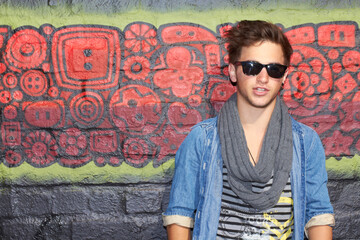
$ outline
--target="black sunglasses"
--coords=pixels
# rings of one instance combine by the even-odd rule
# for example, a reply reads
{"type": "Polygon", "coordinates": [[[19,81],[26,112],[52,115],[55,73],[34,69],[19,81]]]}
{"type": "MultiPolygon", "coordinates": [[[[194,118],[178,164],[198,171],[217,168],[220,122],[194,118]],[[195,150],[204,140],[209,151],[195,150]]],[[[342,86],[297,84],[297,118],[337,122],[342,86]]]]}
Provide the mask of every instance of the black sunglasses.
{"type": "Polygon", "coordinates": [[[266,64],[262,64],[256,61],[236,61],[234,66],[242,66],[243,73],[247,75],[252,76],[258,75],[261,71],[263,67],[265,67],[269,76],[273,78],[279,78],[283,77],[286,71],[287,67],[287,66],[275,63],[266,64]]]}

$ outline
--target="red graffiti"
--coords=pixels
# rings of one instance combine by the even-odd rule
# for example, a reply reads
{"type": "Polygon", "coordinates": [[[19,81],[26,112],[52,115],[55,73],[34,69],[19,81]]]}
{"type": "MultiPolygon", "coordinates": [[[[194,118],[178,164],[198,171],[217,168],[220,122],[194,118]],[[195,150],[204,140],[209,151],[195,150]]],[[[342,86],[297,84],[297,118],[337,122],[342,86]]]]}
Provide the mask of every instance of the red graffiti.
{"type": "Polygon", "coordinates": [[[173,94],[178,97],[187,97],[191,93],[193,89],[193,85],[202,83],[204,74],[201,68],[197,66],[192,66],[192,57],[190,51],[185,48],[181,47],[173,47],[168,50],[165,57],[168,68],[157,71],[154,76],[154,83],[162,89],[166,89],[170,88],[173,94]]]}
{"type": "Polygon", "coordinates": [[[94,27],[80,26],[82,27],[70,27],[61,29],[56,31],[52,39],[52,57],[55,79],[60,87],[75,89],[89,88],[96,89],[107,89],[112,88],[118,85],[120,64],[121,58],[119,36],[118,31],[110,28],[94,27]]]}
{"type": "MultiPolygon", "coordinates": [[[[66,167],[80,167],[93,161],[98,167],[106,165],[118,166],[124,163],[141,168],[152,162],[154,168],[171,159],[193,125],[209,117],[216,115],[224,103],[237,90],[229,83],[227,70],[228,58],[226,46],[221,39],[232,24],[218,25],[216,33],[198,24],[186,23],[174,23],[162,25],[158,29],[146,22],[135,22],[128,25],[122,30],[109,26],[92,25],[66,26],[59,28],[46,24],[39,28],[24,26],[14,30],[6,26],[0,26],[0,96],[1,132],[0,143],[5,157],[0,162],[9,167],[18,167],[25,161],[35,167],[46,167],[56,163],[66,167]]],[[[360,50],[356,43],[359,32],[356,22],[333,22],[316,24],[310,23],[283,29],[294,49],[288,76],[281,94],[294,118],[310,126],[318,132],[324,144],[327,156],[344,157],[360,154],[360,117],[359,110],[360,96],[358,92],[360,80],[360,50]]]]}

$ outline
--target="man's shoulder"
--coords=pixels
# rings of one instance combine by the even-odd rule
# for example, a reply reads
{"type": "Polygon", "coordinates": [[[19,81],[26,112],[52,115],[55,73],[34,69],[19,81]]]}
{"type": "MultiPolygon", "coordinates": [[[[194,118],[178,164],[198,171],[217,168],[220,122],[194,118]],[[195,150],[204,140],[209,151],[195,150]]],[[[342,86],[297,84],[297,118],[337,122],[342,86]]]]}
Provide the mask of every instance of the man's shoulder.
{"type": "Polygon", "coordinates": [[[217,115],[216,117],[210,118],[200,122],[193,126],[192,129],[196,128],[200,127],[198,128],[209,129],[213,129],[217,127],[217,115]]]}
{"type": "Polygon", "coordinates": [[[292,127],[293,133],[298,134],[304,136],[318,136],[317,132],[312,128],[296,120],[292,117],[291,116],[292,122],[292,127]]]}

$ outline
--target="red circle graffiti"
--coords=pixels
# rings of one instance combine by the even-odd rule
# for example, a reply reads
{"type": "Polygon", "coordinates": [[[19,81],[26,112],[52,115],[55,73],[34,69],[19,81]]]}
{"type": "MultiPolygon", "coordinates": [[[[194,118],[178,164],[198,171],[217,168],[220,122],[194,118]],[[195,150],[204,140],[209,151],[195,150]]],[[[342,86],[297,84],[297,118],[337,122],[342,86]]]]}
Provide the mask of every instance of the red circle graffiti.
{"type": "Polygon", "coordinates": [[[144,164],[148,158],[151,154],[150,153],[149,146],[146,140],[138,138],[131,138],[126,140],[125,141],[123,147],[123,153],[127,162],[131,164],[139,167],[143,167],[144,164]]]}
{"type": "Polygon", "coordinates": [[[123,132],[139,135],[145,135],[154,132],[158,128],[162,112],[161,101],[155,92],[148,87],[137,85],[128,85],[116,91],[111,98],[109,106],[110,106],[110,116],[115,125],[123,132]]]}
{"type": "Polygon", "coordinates": [[[3,90],[5,91],[1,91],[0,94],[0,102],[5,104],[10,102],[11,100],[11,93],[9,91],[3,90]]]}
{"type": "Polygon", "coordinates": [[[10,150],[6,152],[5,157],[5,161],[10,165],[14,165],[18,164],[22,161],[22,157],[21,154],[12,150],[10,150]]]}
{"type": "Polygon", "coordinates": [[[345,53],[342,60],[343,61],[343,65],[346,70],[352,72],[356,72],[359,70],[360,66],[360,52],[356,51],[349,51],[345,53]]]}
{"type": "Polygon", "coordinates": [[[127,49],[128,47],[128,50],[136,53],[141,52],[146,53],[151,51],[155,48],[158,43],[157,38],[156,39],[157,34],[156,30],[152,28],[153,27],[149,25],[144,23],[139,23],[141,24],[133,24],[126,28],[125,31],[125,40],[124,44],[127,49]]]}
{"type": "Polygon", "coordinates": [[[19,101],[21,101],[23,98],[23,93],[20,91],[18,90],[13,92],[13,96],[14,100],[19,101]]]}
{"type": "Polygon", "coordinates": [[[331,59],[335,59],[339,57],[339,53],[338,50],[334,49],[331,49],[328,53],[328,57],[331,59]]]}
{"type": "Polygon", "coordinates": [[[17,116],[17,109],[16,107],[12,105],[9,105],[5,107],[4,110],[4,115],[6,118],[11,120],[16,118],[17,116]]]}
{"type": "Polygon", "coordinates": [[[148,75],[150,71],[150,64],[148,59],[144,57],[138,56],[131,56],[126,59],[124,63],[124,67],[125,75],[129,78],[133,80],[145,80],[145,79],[148,75]]]}
{"type": "Polygon", "coordinates": [[[32,29],[25,29],[17,32],[10,38],[7,44],[5,55],[8,62],[14,65],[15,67],[23,69],[28,69],[33,68],[40,65],[44,61],[46,57],[47,44],[45,38],[36,31],[32,29]]]}
{"type": "Polygon", "coordinates": [[[1,63],[0,64],[0,74],[1,74],[5,72],[7,68],[5,64],[1,63]]]}
{"type": "Polygon", "coordinates": [[[23,145],[25,154],[28,162],[37,166],[47,166],[55,162],[57,154],[57,148],[56,141],[51,134],[45,131],[34,131],[27,134],[22,144],[23,145]]]}
{"type": "Polygon", "coordinates": [[[54,98],[58,96],[59,92],[58,88],[53,86],[49,88],[48,93],[49,96],[54,98]]]}
{"type": "Polygon", "coordinates": [[[98,94],[94,92],[84,92],[75,96],[70,102],[70,112],[75,121],[79,122],[82,126],[91,127],[97,125],[102,119],[103,114],[104,110],[103,104],[104,105],[102,97],[98,94]]]}
{"type": "Polygon", "coordinates": [[[22,76],[20,80],[20,85],[24,92],[31,96],[39,96],[43,95],[47,88],[48,87],[47,82],[46,76],[41,72],[36,70],[31,70],[26,72],[22,75],[22,76]]]}
{"type": "Polygon", "coordinates": [[[16,87],[18,82],[17,78],[14,73],[8,73],[4,75],[3,79],[3,83],[5,87],[12,88],[16,87]]]}
{"type": "Polygon", "coordinates": [[[323,55],[315,49],[307,46],[293,46],[294,52],[291,59],[291,69],[290,67],[288,77],[289,81],[285,81],[283,95],[285,101],[289,108],[296,109],[296,115],[305,116],[319,112],[324,104],[319,104],[319,102],[326,101],[329,99],[331,91],[333,87],[332,72],[330,67],[327,61],[323,55]]]}

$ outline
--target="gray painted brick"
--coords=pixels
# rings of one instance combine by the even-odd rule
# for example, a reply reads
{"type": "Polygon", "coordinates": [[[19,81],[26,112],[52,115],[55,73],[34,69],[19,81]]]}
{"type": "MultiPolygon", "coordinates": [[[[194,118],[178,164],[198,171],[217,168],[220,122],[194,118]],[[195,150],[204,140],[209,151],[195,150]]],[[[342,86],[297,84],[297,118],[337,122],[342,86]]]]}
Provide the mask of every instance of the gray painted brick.
{"type": "Polygon", "coordinates": [[[7,188],[0,188],[0,218],[2,217],[11,216],[12,212],[11,198],[10,194],[10,190],[7,188]]]}
{"type": "Polygon", "coordinates": [[[333,231],[333,239],[339,239],[356,240],[360,239],[359,225],[360,223],[360,211],[354,212],[344,212],[335,210],[335,219],[336,223],[335,227],[333,231]]]}
{"type": "Polygon", "coordinates": [[[121,207],[121,200],[118,193],[116,188],[106,188],[98,187],[100,188],[93,189],[90,194],[89,205],[91,211],[96,213],[105,214],[107,213],[118,214],[124,210],[121,207]]]}
{"type": "Polygon", "coordinates": [[[53,201],[52,210],[54,214],[79,214],[88,212],[88,195],[86,189],[87,188],[76,188],[72,189],[66,188],[65,189],[59,188],[58,190],[53,193],[53,201]]]}
{"type": "Polygon", "coordinates": [[[158,218],[153,218],[154,221],[148,224],[147,226],[143,227],[142,228],[140,236],[140,239],[152,240],[156,240],[167,239],[167,235],[166,230],[163,226],[162,218],[159,215],[158,218]]]}
{"type": "Polygon", "coordinates": [[[51,215],[43,219],[37,230],[34,240],[42,240],[46,239],[57,240],[62,240],[71,239],[71,222],[66,218],[61,216],[57,216],[51,215]]]}
{"type": "Polygon", "coordinates": [[[2,230],[2,234],[1,239],[4,240],[27,240],[34,239],[38,230],[38,226],[40,225],[40,222],[34,219],[22,218],[20,219],[6,220],[0,221],[1,226],[2,230]]]}
{"type": "Polygon", "coordinates": [[[46,215],[51,213],[51,199],[49,195],[41,192],[43,190],[34,188],[29,189],[25,188],[26,189],[21,189],[12,194],[12,201],[13,199],[12,205],[14,213],[14,216],[37,216],[46,215]]]}
{"type": "Polygon", "coordinates": [[[342,212],[343,211],[349,211],[351,212],[355,210],[360,210],[360,200],[359,196],[360,190],[360,182],[351,182],[353,183],[346,182],[348,183],[342,187],[344,188],[340,188],[341,194],[336,202],[334,203],[336,207],[341,207],[342,212]]]}
{"type": "Polygon", "coordinates": [[[158,189],[133,189],[126,193],[126,212],[129,213],[151,213],[160,212],[161,210],[162,195],[162,191],[158,189]]]}
{"type": "Polygon", "coordinates": [[[343,185],[346,184],[346,183],[342,181],[330,180],[329,180],[327,185],[331,202],[333,203],[337,201],[341,195],[342,189],[343,189],[343,185]]]}
{"type": "Polygon", "coordinates": [[[161,225],[161,218],[159,215],[155,216],[149,216],[141,215],[143,216],[130,217],[122,216],[124,217],[112,218],[100,217],[96,219],[86,219],[78,220],[73,222],[73,230],[72,239],[77,240],[84,240],[82,239],[91,240],[113,239],[126,240],[157,240],[166,239],[166,234],[165,230],[161,225]]]}
{"type": "Polygon", "coordinates": [[[163,213],[166,210],[170,199],[170,195],[171,187],[169,184],[167,187],[166,186],[163,192],[162,191],[163,198],[162,196],[162,200],[161,209],[163,213]]]}
{"type": "Polygon", "coordinates": [[[140,228],[133,224],[129,223],[116,219],[91,219],[83,221],[78,221],[73,223],[72,240],[105,240],[112,239],[130,240],[141,239],[136,237],[140,232],[140,228]]]}

